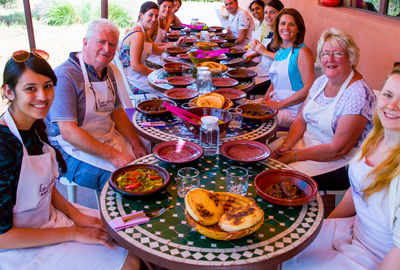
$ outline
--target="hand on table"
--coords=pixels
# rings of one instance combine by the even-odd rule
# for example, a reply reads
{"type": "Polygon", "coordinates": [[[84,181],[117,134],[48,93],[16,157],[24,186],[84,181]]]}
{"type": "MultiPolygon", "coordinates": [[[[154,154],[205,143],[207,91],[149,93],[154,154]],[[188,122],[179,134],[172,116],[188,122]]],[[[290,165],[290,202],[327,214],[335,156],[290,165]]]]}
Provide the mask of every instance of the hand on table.
{"type": "Polygon", "coordinates": [[[271,158],[275,159],[279,159],[282,155],[291,150],[292,148],[285,144],[283,144],[278,148],[271,154],[271,158]]]}
{"type": "Polygon", "coordinates": [[[286,151],[288,152],[284,152],[277,160],[283,163],[287,164],[292,163],[297,161],[295,157],[295,151],[286,151]]]}
{"type": "Polygon", "coordinates": [[[274,101],[270,99],[265,99],[260,103],[267,105],[268,105],[277,109],[278,111],[281,107],[281,106],[280,102],[274,101]]]}
{"type": "Polygon", "coordinates": [[[176,46],[182,46],[185,40],[185,37],[182,36],[180,37],[179,38],[174,44],[176,46]]]}
{"type": "Polygon", "coordinates": [[[110,242],[108,233],[105,230],[96,228],[86,228],[77,227],[73,228],[74,232],[73,233],[73,237],[74,241],[81,243],[88,244],[98,244],[103,245],[111,249],[115,249],[117,247],[110,242]]]}
{"type": "Polygon", "coordinates": [[[123,167],[124,166],[131,162],[135,159],[132,155],[126,154],[115,149],[114,149],[115,151],[114,156],[110,162],[117,168],[123,167]]]}

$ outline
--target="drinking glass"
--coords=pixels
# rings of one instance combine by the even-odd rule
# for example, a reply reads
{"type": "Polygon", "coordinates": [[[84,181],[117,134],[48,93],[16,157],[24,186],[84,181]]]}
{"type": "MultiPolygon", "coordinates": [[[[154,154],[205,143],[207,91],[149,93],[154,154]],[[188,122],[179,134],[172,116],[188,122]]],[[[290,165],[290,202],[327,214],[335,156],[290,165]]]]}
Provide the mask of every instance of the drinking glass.
{"type": "MultiPolygon", "coordinates": [[[[183,120],[179,117],[181,123],[182,123],[181,125],[180,134],[184,136],[193,136],[193,133],[190,132],[183,123],[183,120]]],[[[187,103],[183,103],[181,106],[181,108],[186,110],[190,108],[192,108],[192,107],[188,101],[187,103]]]]}
{"type": "Polygon", "coordinates": [[[178,170],[178,177],[176,178],[177,192],[177,193],[180,198],[184,198],[187,193],[188,192],[192,189],[197,188],[200,186],[200,181],[199,172],[197,169],[190,167],[185,167],[178,170]]]}
{"type": "Polygon", "coordinates": [[[193,79],[194,75],[194,69],[193,67],[183,66],[182,67],[182,76],[188,77],[192,77],[193,79]]]}
{"type": "Polygon", "coordinates": [[[247,192],[248,186],[248,172],[245,168],[237,166],[230,166],[226,171],[226,191],[228,192],[235,193],[239,195],[245,196],[247,192]]]}
{"type": "Polygon", "coordinates": [[[237,129],[241,128],[243,120],[242,111],[241,109],[235,108],[231,108],[227,111],[230,112],[232,116],[232,119],[229,124],[229,128],[233,129],[237,129]]]}

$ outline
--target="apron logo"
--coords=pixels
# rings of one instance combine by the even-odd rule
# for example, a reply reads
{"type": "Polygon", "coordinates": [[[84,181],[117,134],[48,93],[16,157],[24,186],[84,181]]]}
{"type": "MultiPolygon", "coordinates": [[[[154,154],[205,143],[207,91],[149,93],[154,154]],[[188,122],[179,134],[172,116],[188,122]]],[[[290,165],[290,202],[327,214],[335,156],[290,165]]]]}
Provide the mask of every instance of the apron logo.
{"type": "Polygon", "coordinates": [[[39,192],[41,197],[43,197],[47,195],[48,194],[55,183],[57,178],[53,178],[46,184],[41,184],[39,187],[39,192]]]}

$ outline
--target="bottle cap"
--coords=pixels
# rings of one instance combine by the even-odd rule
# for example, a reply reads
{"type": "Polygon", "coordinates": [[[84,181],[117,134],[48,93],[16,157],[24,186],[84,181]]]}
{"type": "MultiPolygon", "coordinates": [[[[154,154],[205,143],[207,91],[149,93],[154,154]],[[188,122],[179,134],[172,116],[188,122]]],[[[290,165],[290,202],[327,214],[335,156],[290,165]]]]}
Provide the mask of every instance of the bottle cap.
{"type": "Polygon", "coordinates": [[[205,67],[202,66],[198,67],[198,69],[199,73],[201,71],[209,71],[209,67],[205,67]]]}
{"type": "Polygon", "coordinates": [[[201,117],[201,127],[205,129],[216,129],[218,126],[218,118],[214,116],[205,116],[201,117]]]}

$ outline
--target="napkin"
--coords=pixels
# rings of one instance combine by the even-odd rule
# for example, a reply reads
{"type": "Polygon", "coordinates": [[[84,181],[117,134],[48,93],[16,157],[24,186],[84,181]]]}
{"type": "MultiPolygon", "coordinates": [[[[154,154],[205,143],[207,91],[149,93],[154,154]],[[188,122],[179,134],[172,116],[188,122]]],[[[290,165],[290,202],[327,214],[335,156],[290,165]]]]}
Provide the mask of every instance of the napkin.
{"type": "Polygon", "coordinates": [[[116,231],[145,223],[147,223],[150,219],[144,215],[143,216],[143,211],[139,211],[124,216],[118,217],[108,222],[111,227],[116,231]],[[125,220],[126,218],[130,218],[128,221],[124,222],[124,218],[125,220]]]}

